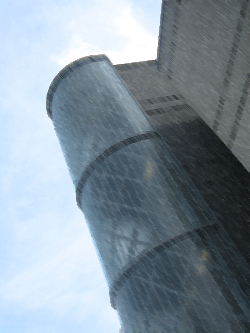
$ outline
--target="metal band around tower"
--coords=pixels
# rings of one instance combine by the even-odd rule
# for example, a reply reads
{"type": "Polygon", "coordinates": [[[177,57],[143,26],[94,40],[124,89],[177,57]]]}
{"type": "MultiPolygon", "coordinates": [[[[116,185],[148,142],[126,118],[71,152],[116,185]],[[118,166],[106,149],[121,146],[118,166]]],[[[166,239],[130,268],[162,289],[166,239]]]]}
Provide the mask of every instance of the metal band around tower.
{"type": "Polygon", "coordinates": [[[135,260],[126,267],[125,267],[124,271],[116,281],[111,285],[109,294],[110,296],[110,302],[112,307],[116,310],[116,304],[115,299],[119,290],[130,276],[135,269],[142,263],[146,264],[153,257],[159,253],[163,251],[177,243],[182,241],[194,234],[199,234],[211,230],[217,231],[220,227],[220,225],[216,223],[199,228],[193,229],[166,241],[155,247],[153,249],[141,254],[139,258],[135,260]]]}
{"type": "Polygon", "coordinates": [[[83,189],[87,181],[87,180],[96,167],[102,163],[105,159],[106,158],[115,152],[120,150],[129,145],[140,141],[154,138],[158,137],[162,137],[156,132],[152,131],[141,134],[129,138],[119,142],[113,145],[104,151],[92,162],[87,167],[82,174],[82,175],[78,183],[76,190],[76,199],[78,207],[81,209],[81,198],[83,189]]]}

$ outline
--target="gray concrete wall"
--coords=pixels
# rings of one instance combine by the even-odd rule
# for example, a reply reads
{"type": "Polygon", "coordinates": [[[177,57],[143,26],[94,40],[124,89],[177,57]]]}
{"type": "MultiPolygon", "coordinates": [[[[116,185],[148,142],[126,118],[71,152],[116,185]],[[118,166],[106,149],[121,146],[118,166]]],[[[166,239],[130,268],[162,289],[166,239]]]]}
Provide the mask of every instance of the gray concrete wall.
{"type": "Polygon", "coordinates": [[[199,118],[199,116],[191,106],[187,104],[187,102],[184,97],[166,76],[157,69],[157,61],[151,60],[142,62],[128,64],[116,65],[114,66],[125,83],[144,111],[146,116],[153,126],[157,127],[176,123],[180,123],[194,119],[199,118]]]}
{"type": "Polygon", "coordinates": [[[175,89],[162,76],[157,70],[154,62],[141,64],[129,73],[120,66],[120,72],[129,77],[127,87],[106,56],[101,55],[82,58],[66,66],[53,80],[47,95],[47,111],[52,120],[73,181],[75,185],[79,206],[83,212],[102,265],[110,289],[111,305],[118,310],[124,332],[129,333],[177,332],[182,333],[184,329],[186,333],[218,331],[241,333],[248,324],[249,310],[246,305],[247,300],[240,277],[246,275],[247,264],[243,256],[234,245],[228,234],[195,186],[192,180],[172,153],[170,148],[155,130],[153,123],[148,121],[149,117],[160,117],[165,114],[167,123],[173,124],[184,119],[188,122],[198,117],[193,109],[185,107],[186,117],[183,112],[183,97],[175,94],[175,89]],[[238,265],[237,275],[228,263],[232,258],[238,265]],[[233,250],[228,260],[228,252],[224,256],[226,247],[233,250]],[[136,100],[127,88],[130,85],[136,95],[136,100]],[[231,305],[232,289],[235,293],[233,308],[231,305]],[[220,283],[225,274],[225,284],[220,283]]]}
{"type": "Polygon", "coordinates": [[[250,10],[248,1],[229,0],[215,1],[206,0],[202,1],[196,0],[169,0],[162,3],[161,23],[160,30],[158,50],[159,69],[172,83],[204,120],[230,149],[248,171],[250,171],[250,99],[249,95],[250,89],[250,10]]]}
{"type": "MultiPolygon", "coordinates": [[[[218,266],[223,276],[227,275],[226,271],[217,260],[222,257],[229,262],[239,263],[244,256],[245,266],[244,279],[239,271],[233,276],[247,294],[249,282],[248,273],[250,260],[249,233],[249,222],[250,206],[249,202],[250,192],[250,175],[247,171],[216,134],[209,127],[189,104],[163,73],[157,70],[157,61],[150,61],[119,65],[114,66],[143,109],[145,114],[167,144],[171,151],[181,164],[200,193],[225,229],[230,239],[219,234],[207,232],[219,246],[213,259],[216,263],[213,269],[209,270],[213,280],[218,284],[213,286],[209,293],[215,295],[212,310],[208,304],[203,308],[199,305],[199,309],[195,308],[178,293],[177,297],[177,289],[171,289],[169,279],[166,284],[157,272],[159,267],[155,262],[160,259],[164,263],[162,267],[168,267],[167,272],[177,273],[173,280],[178,281],[177,264],[178,260],[184,260],[184,253],[190,253],[190,250],[178,250],[178,255],[173,259],[173,251],[169,248],[161,258],[156,254],[151,262],[150,271],[146,269],[145,258],[141,261],[145,267],[130,267],[130,275],[124,285],[120,287],[116,300],[125,326],[131,325],[138,326],[138,321],[133,322],[133,313],[144,313],[146,318],[142,332],[162,332],[161,325],[165,325],[165,331],[184,332],[192,332],[190,325],[190,318],[197,332],[237,331],[242,329],[233,323],[228,315],[227,304],[222,305],[224,301],[216,299],[220,292],[217,288],[221,283],[218,278],[218,266]],[[226,317],[228,327],[219,327],[217,316],[221,319],[226,317]],[[204,317],[200,322],[196,315],[201,311],[204,317]],[[134,297],[134,290],[144,291],[134,297]],[[161,313],[161,319],[155,317],[155,312],[161,313]],[[176,267],[169,267],[171,259],[176,267]],[[223,311],[217,308],[219,302],[222,306],[223,311]],[[235,254],[240,250],[241,255],[235,254]],[[181,312],[181,305],[185,311],[181,312]],[[168,308],[167,315],[164,311],[168,308]],[[187,312],[191,317],[186,317],[187,312]],[[213,319],[209,319],[211,313],[213,319]],[[157,284],[157,288],[152,287],[157,284]]],[[[222,293],[225,298],[229,300],[235,298],[234,288],[231,284],[229,290],[225,283],[222,293]]],[[[186,272],[180,276],[183,283],[190,281],[190,272],[186,272]]],[[[245,322],[243,331],[248,329],[249,323],[245,322]]],[[[200,296],[205,300],[207,296],[199,291],[200,296]]],[[[191,286],[193,298],[197,297],[194,290],[191,286]]],[[[240,311],[234,302],[234,311],[240,311]]],[[[159,272],[164,275],[164,269],[162,268],[159,272]]],[[[188,265],[184,265],[184,270],[188,270],[188,265]]],[[[133,332],[130,326],[126,331],[133,332]]],[[[204,288],[208,291],[210,287],[208,285],[204,288]]],[[[205,248],[211,247],[206,243],[205,248]]],[[[175,244],[175,250],[179,246],[175,244]]],[[[208,253],[212,253],[210,248],[208,253]]],[[[201,283],[197,281],[195,285],[201,283]]]]}

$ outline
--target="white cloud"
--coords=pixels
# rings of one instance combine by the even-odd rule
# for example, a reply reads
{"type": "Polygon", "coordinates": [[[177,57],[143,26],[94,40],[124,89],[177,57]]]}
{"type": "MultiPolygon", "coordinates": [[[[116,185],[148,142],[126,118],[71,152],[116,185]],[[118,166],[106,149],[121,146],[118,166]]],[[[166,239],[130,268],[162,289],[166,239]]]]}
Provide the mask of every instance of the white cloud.
{"type": "Polygon", "coordinates": [[[157,39],[145,30],[136,20],[133,16],[132,13],[131,7],[126,7],[123,11],[122,15],[113,20],[117,30],[117,34],[126,38],[125,46],[119,51],[107,51],[111,60],[114,64],[139,61],[151,60],[156,58],[157,39]]]}
{"type": "MultiPolygon", "coordinates": [[[[101,293],[105,292],[107,288],[102,279],[102,272],[89,234],[78,233],[78,236],[67,246],[63,248],[56,255],[49,257],[48,252],[44,259],[39,257],[39,262],[21,272],[4,284],[0,292],[1,299],[5,301],[17,303],[21,305],[24,310],[26,308],[31,309],[43,307],[49,308],[57,314],[62,316],[67,312],[78,306],[81,311],[82,315],[85,315],[98,299],[102,298],[101,293]],[[100,284],[99,290],[95,287],[100,284]],[[84,307],[87,311],[82,311],[84,307]]],[[[19,237],[24,237],[23,231],[19,237]]],[[[58,241],[55,236],[54,242],[58,241]]]]}
{"type": "Polygon", "coordinates": [[[15,313],[49,312],[58,319],[69,318],[71,322],[86,323],[97,313],[101,314],[96,321],[96,326],[99,321],[108,325],[119,325],[118,317],[109,304],[108,288],[105,282],[100,264],[90,235],[84,217],[80,211],[74,209],[72,202],[59,210],[46,211],[42,214],[36,215],[29,219],[12,224],[12,229],[14,233],[12,254],[10,260],[12,267],[8,266],[8,271],[2,278],[0,293],[0,304],[15,309],[15,313]]]}
{"type": "Polygon", "coordinates": [[[135,19],[132,6],[125,1],[118,4],[116,2],[110,1],[104,5],[101,1],[96,8],[92,8],[91,11],[95,11],[94,18],[96,19],[91,22],[85,17],[89,14],[89,10],[82,14],[85,16],[77,17],[69,22],[68,27],[71,37],[69,48],[57,56],[53,55],[51,59],[64,67],[71,62],[81,57],[96,54],[105,54],[109,57],[113,64],[118,64],[130,62],[149,60],[156,58],[157,42],[157,38],[153,36],[135,19]],[[96,44],[97,38],[99,34],[98,44],[96,44]],[[112,49],[108,46],[112,44],[112,49]],[[87,43],[85,40],[92,41],[87,43]]]}
{"type": "Polygon", "coordinates": [[[71,47],[69,51],[67,51],[65,56],[60,57],[52,56],[51,60],[56,62],[63,66],[63,67],[67,65],[75,60],[80,58],[84,55],[88,55],[95,54],[96,52],[96,46],[92,45],[88,43],[85,43],[81,40],[73,38],[71,42],[71,47]]]}
{"type": "MultiPolygon", "coordinates": [[[[0,155],[1,167],[0,171],[1,233],[1,274],[0,301],[1,307],[10,323],[18,321],[18,317],[13,309],[19,309],[22,319],[26,316],[28,322],[32,322],[33,314],[37,321],[43,318],[43,312],[47,311],[59,317],[82,322],[84,332],[91,332],[86,323],[100,320],[101,324],[110,322],[105,331],[101,325],[99,332],[110,332],[118,324],[116,313],[110,306],[107,288],[99,262],[82,214],[76,206],[74,189],[51,121],[47,116],[45,107],[47,90],[52,79],[58,72],[60,66],[64,66],[80,57],[96,54],[106,54],[114,64],[152,59],[156,58],[157,41],[139,21],[141,13],[126,0],[92,0],[88,1],[72,0],[54,0],[36,1],[27,0],[7,5],[4,25],[9,33],[2,36],[5,53],[1,66],[1,139],[2,145],[0,155]],[[15,16],[14,20],[8,19],[15,16]]],[[[19,332],[44,332],[43,324],[36,330],[35,326],[31,329],[22,320],[19,332]]],[[[0,322],[0,331],[4,328],[0,322]]],[[[9,332],[17,331],[10,328],[9,332]]]]}

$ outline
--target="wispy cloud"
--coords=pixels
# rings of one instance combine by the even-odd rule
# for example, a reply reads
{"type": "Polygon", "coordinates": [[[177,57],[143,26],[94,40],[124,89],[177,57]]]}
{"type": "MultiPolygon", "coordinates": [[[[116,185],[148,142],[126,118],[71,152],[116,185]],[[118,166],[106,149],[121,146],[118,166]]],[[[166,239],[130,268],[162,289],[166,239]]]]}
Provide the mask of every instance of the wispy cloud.
{"type": "Polygon", "coordinates": [[[75,60],[82,57],[84,55],[91,55],[96,53],[97,47],[94,45],[90,45],[92,44],[85,43],[81,40],[77,39],[73,37],[71,43],[71,47],[69,51],[67,51],[66,55],[61,57],[52,56],[52,58],[51,59],[59,64],[64,67],[65,66],[75,60]]]}
{"type": "Polygon", "coordinates": [[[139,61],[150,60],[156,58],[157,38],[153,36],[143,27],[136,21],[132,14],[132,10],[130,6],[123,9],[123,11],[121,15],[114,20],[115,26],[117,29],[117,34],[126,38],[125,44],[122,48],[121,52],[117,52],[109,50],[107,52],[112,60],[111,60],[114,64],[139,61]]]}
{"type": "Polygon", "coordinates": [[[85,20],[86,16],[90,16],[88,10],[81,16],[69,22],[67,29],[70,30],[71,39],[69,49],[63,51],[61,55],[52,56],[51,60],[56,62],[63,66],[81,57],[94,54],[105,54],[109,57],[113,64],[147,60],[156,58],[157,42],[157,38],[149,33],[146,28],[137,21],[133,12],[133,8],[130,3],[122,1],[118,4],[114,2],[110,1],[104,4],[101,0],[97,7],[90,10],[96,9],[94,16],[96,18],[91,23],[88,18],[85,20]],[[97,34],[102,39],[102,43],[95,43],[97,34]],[[87,34],[88,43],[84,42],[84,37],[85,39],[87,34]]]}
{"type": "MultiPolygon", "coordinates": [[[[117,332],[119,325],[116,313],[110,306],[107,285],[83,216],[76,206],[74,189],[51,121],[47,116],[45,106],[46,94],[50,83],[61,68],[80,57],[103,53],[107,55],[114,64],[152,59],[156,59],[157,39],[148,29],[143,19],[139,20],[143,15],[133,3],[127,0],[84,0],[53,0],[37,1],[26,0],[8,2],[4,5],[0,32],[2,51],[0,55],[0,68],[1,72],[0,87],[1,128],[0,171],[0,254],[0,305],[2,314],[7,320],[0,323],[0,331],[24,333],[31,332],[64,332],[59,324],[64,320],[68,322],[67,331],[93,333],[117,332]],[[74,323],[81,323],[77,330],[74,323]],[[55,317],[60,319],[54,323],[55,317]]],[[[157,16],[157,30],[159,21],[157,16]]]]}
{"type": "MultiPolygon", "coordinates": [[[[101,308],[105,306],[104,302],[108,300],[108,289],[103,277],[102,271],[90,236],[83,218],[71,216],[71,220],[67,222],[58,220],[58,214],[50,215],[40,217],[45,223],[40,223],[39,219],[33,219],[13,226],[16,238],[16,247],[20,243],[19,251],[26,242],[30,242],[28,250],[33,252],[28,259],[26,266],[20,273],[19,271],[3,284],[0,291],[0,296],[1,302],[13,303],[20,307],[21,312],[42,308],[49,309],[57,316],[61,317],[70,314],[73,321],[84,321],[89,316],[91,316],[92,309],[98,307],[101,313],[101,308]],[[48,226],[53,223],[53,229],[48,226]],[[62,223],[61,229],[60,222],[62,223]]],[[[21,256],[29,254],[24,249],[19,255],[21,256]]]]}

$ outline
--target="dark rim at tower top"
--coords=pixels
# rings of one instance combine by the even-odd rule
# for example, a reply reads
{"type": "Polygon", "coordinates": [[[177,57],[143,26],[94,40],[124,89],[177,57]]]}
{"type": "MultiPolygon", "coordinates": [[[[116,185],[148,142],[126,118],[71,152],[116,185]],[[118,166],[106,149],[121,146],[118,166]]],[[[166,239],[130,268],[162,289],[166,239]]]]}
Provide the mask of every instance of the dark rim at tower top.
{"type": "Polygon", "coordinates": [[[72,62],[63,68],[55,77],[50,85],[50,86],[47,93],[46,102],[46,107],[48,116],[52,119],[51,102],[52,104],[53,97],[56,90],[60,83],[68,74],[72,72],[74,68],[85,65],[92,62],[103,61],[105,60],[111,62],[109,58],[105,55],[103,54],[99,54],[101,55],[96,55],[83,57],[72,62]]]}

